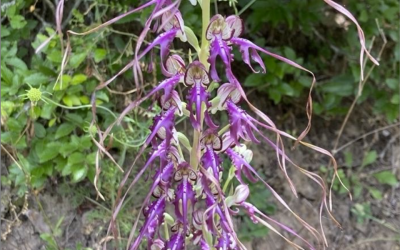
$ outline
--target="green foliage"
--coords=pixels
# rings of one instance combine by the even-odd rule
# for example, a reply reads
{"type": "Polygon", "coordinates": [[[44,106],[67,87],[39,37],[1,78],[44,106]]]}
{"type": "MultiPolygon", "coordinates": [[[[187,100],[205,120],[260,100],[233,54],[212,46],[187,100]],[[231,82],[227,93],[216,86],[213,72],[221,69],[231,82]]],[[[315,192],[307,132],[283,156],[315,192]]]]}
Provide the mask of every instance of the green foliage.
{"type": "Polygon", "coordinates": [[[382,171],[378,173],[374,174],[374,176],[377,180],[379,183],[383,184],[387,184],[392,186],[396,186],[399,182],[394,174],[390,171],[385,170],[387,171],[382,171]]]}
{"type": "MultiPolygon", "coordinates": [[[[245,26],[248,30],[247,34],[257,43],[306,67],[315,73],[318,81],[314,96],[314,113],[334,116],[346,113],[350,103],[357,95],[360,78],[360,69],[358,57],[360,47],[355,26],[350,21],[343,23],[335,21],[340,15],[334,10],[326,6],[324,2],[319,0],[301,0],[289,1],[274,0],[270,1],[256,1],[242,16],[245,21],[245,26]]],[[[346,6],[359,20],[363,28],[368,45],[375,38],[372,51],[373,56],[377,57],[383,42],[376,23],[378,21],[388,41],[380,60],[380,66],[375,68],[367,79],[362,95],[357,102],[371,102],[374,115],[384,115],[390,123],[399,117],[399,85],[395,75],[400,62],[399,32],[398,15],[399,2],[395,0],[386,0],[380,1],[369,0],[361,2],[349,2],[346,6]]],[[[250,74],[244,81],[245,86],[256,88],[259,92],[264,93],[277,104],[281,102],[293,102],[293,98],[302,98],[298,101],[303,103],[311,82],[308,75],[272,58],[263,56],[267,70],[267,74],[250,74]]],[[[248,1],[239,1],[239,6],[244,7],[248,1]]],[[[371,63],[367,63],[366,72],[371,68],[371,63]]]]}
{"type": "MultiPolygon", "coordinates": [[[[373,150],[365,153],[362,162],[359,166],[354,166],[353,161],[353,156],[351,152],[344,152],[345,161],[344,168],[338,170],[338,174],[341,179],[346,187],[349,188],[354,198],[357,199],[361,196],[364,191],[367,191],[372,198],[380,201],[383,197],[382,191],[376,187],[373,183],[368,183],[361,178],[363,178],[362,173],[363,169],[367,166],[375,163],[377,158],[377,152],[373,150]]],[[[398,181],[396,177],[392,172],[388,171],[382,171],[373,175],[377,181],[380,185],[387,184],[393,186],[397,185],[398,181]]],[[[346,194],[347,190],[340,184],[339,180],[336,179],[333,185],[333,190],[340,194],[346,194]]],[[[327,170],[325,166],[321,167],[321,171],[330,175],[334,174],[332,170],[327,170]]]]}
{"type": "MultiPolygon", "coordinates": [[[[17,163],[12,163],[9,169],[9,174],[3,178],[17,187],[19,195],[23,195],[28,188],[41,189],[49,178],[63,178],[74,183],[87,179],[93,182],[95,171],[95,154],[97,148],[90,137],[96,137],[97,127],[88,128],[92,118],[89,98],[99,83],[100,71],[117,71],[110,62],[119,58],[118,52],[111,57],[109,52],[115,51],[103,38],[105,34],[101,32],[85,37],[72,37],[70,59],[59,78],[63,52],[58,35],[55,31],[53,18],[46,24],[31,14],[34,1],[19,1],[2,11],[6,18],[1,27],[1,92],[2,104],[1,108],[2,132],[1,142],[14,152],[17,163]],[[42,47],[38,53],[33,50],[42,47]],[[47,41],[44,47],[40,45],[47,41]],[[17,164],[22,165],[22,170],[17,164]]],[[[131,144],[140,144],[147,132],[148,120],[138,121],[128,125],[127,132],[137,131],[133,136],[126,136],[124,131],[120,127],[115,129],[116,134],[114,147],[122,152],[121,160],[124,159],[125,148],[131,144]]],[[[97,117],[99,128],[103,131],[117,116],[109,109],[116,109],[108,91],[98,91],[96,102],[98,106],[97,117]]],[[[73,30],[85,26],[83,15],[75,11],[70,22],[73,30]]],[[[101,11],[102,7],[96,6],[96,11],[101,11]]],[[[115,11],[114,7],[110,5],[110,11],[115,11]]],[[[106,164],[106,158],[102,164],[106,164]]]]}

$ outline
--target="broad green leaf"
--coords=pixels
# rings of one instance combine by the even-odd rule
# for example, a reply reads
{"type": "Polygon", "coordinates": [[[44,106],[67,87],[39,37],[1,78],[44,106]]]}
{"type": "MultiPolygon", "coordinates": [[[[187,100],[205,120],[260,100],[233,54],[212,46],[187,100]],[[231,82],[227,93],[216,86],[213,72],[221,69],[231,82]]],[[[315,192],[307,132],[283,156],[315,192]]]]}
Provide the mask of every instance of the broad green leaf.
{"type": "Polygon", "coordinates": [[[354,78],[348,75],[343,75],[341,76],[332,78],[332,79],[325,83],[320,85],[320,89],[325,92],[330,93],[332,93],[339,96],[348,96],[352,94],[353,94],[354,88],[354,78]]]}
{"type": "Polygon", "coordinates": [[[79,99],[81,102],[81,103],[85,105],[85,104],[89,104],[90,102],[89,98],[86,96],[80,96],[79,99]]]}
{"type": "Polygon", "coordinates": [[[58,128],[55,135],[55,139],[58,139],[65,136],[70,134],[75,128],[75,125],[74,125],[70,123],[62,123],[58,128]]]}
{"type": "Polygon", "coordinates": [[[79,97],[73,95],[71,96],[72,95],[67,95],[62,98],[62,100],[67,106],[72,107],[74,105],[81,105],[81,103],[79,99],[79,97]]]}
{"type": "Polygon", "coordinates": [[[387,86],[393,90],[397,90],[395,89],[399,88],[399,79],[392,78],[388,78],[387,80],[386,78],[386,82],[387,86]]]}
{"type": "Polygon", "coordinates": [[[245,86],[250,87],[258,87],[263,85],[267,83],[266,82],[264,75],[260,74],[250,74],[246,79],[244,83],[245,86]]]}
{"type": "Polygon", "coordinates": [[[46,135],[46,130],[42,124],[37,122],[34,123],[34,128],[35,136],[39,138],[44,138],[46,135]]]}
{"type": "Polygon", "coordinates": [[[68,157],[68,164],[74,165],[75,164],[81,163],[85,161],[85,155],[79,152],[76,152],[72,154],[68,157]]]}
{"type": "Polygon", "coordinates": [[[1,31],[0,29],[1,34],[1,38],[5,37],[10,35],[10,31],[6,28],[3,26],[1,26],[1,31]]]}
{"type": "Polygon", "coordinates": [[[275,104],[278,104],[280,101],[282,96],[281,95],[280,91],[279,91],[276,89],[270,89],[268,93],[269,97],[273,100],[275,104]]]}
{"type": "Polygon", "coordinates": [[[16,68],[23,70],[27,70],[28,69],[26,64],[20,59],[16,57],[12,58],[6,60],[6,64],[13,66],[16,68]]]}
{"type": "Polygon", "coordinates": [[[53,62],[57,63],[61,63],[62,61],[62,54],[60,50],[58,49],[54,49],[47,55],[47,59],[48,59],[53,62]]]}
{"type": "Polygon", "coordinates": [[[53,159],[59,154],[59,150],[60,144],[57,142],[50,142],[52,143],[48,143],[44,148],[38,148],[37,149],[38,145],[35,149],[39,159],[39,163],[43,163],[53,159]]]}
{"type": "Polygon", "coordinates": [[[78,164],[71,166],[72,174],[72,178],[73,182],[78,182],[85,178],[87,173],[87,167],[83,165],[79,164],[78,164]]]}
{"type": "Polygon", "coordinates": [[[393,104],[399,104],[400,99],[400,95],[398,94],[394,94],[391,99],[390,102],[393,104]]]}
{"type": "Polygon", "coordinates": [[[106,102],[109,102],[109,98],[107,94],[104,92],[101,91],[96,93],[96,98],[102,100],[106,102]]]}
{"type": "Polygon", "coordinates": [[[382,192],[379,190],[375,188],[371,187],[369,187],[368,190],[371,195],[374,199],[381,200],[383,197],[382,192]]]}
{"type": "Polygon", "coordinates": [[[74,75],[71,81],[71,85],[76,85],[81,83],[85,81],[86,81],[87,77],[86,75],[82,74],[76,74],[78,75],[74,75]]]}
{"type": "Polygon", "coordinates": [[[292,48],[288,47],[285,46],[284,49],[284,53],[285,57],[293,61],[294,60],[296,59],[296,54],[295,52],[292,48]]]}
{"type": "Polygon", "coordinates": [[[59,149],[59,153],[64,157],[66,157],[70,154],[78,149],[76,145],[69,143],[65,143],[67,144],[63,144],[59,149]]]}
{"type": "Polygon", "coordinates": [[[14,75],[11,70],[7,68],[5,64],[2,63],[1,66],[1,78],[6,82],[4,83],[11,84],[12,84],[13,75],[14,75]]]}
{"type": "Polygon", "coordinates": [[[298,78],[298,82],[303,86],[306,87],[310,87],[312,82],[312,78],[307,76],[301,76],[298,78]]]}
{"type": "Polygon", "coordinates": [[[81,125],[83,122],[82,116],[79,115],[74,113],[68,113],[67,115],[66,113],[66,118],[70,121],[71,121],[77,124],[77,125],[81,125]]]}
{"type": "Polygon", "coordinates": [[[374,174],[374,176],[378,181],[379,183],[383,184],[387,184],[393,186],[397,185],[398,181],[395,175],[390,171],[386,170],[387,171],[384,171],[374,174]]]}
{"type": "Polygon", "coordinates": [[[86,52],[82,52],[84,53],[74,54],[72,55],[70,59],[69,63],[71,66],[71,67],[75,68],[79,67],[79,66],[85,59],[87,55],[87,53],[86,52]]]}
{"type": "Polygon", "coordinates": [[[345,158],[345,163],[347,167],[352,167],[353,163],[353,155],[350,151],[346,151],[344,154],[345,158]]]}
{"type": "Polygon", "coordinates": [[[89,149],[92,145],[92,141],[90,136],[84,136],[80,137],[79,145],[79,149],[82,150],[84,150],[89,149]]]}
{"type": "Polygon", "coordinates": [[[86,156],[86,163],[91,165],[95,165],[96,161],[96,152],[93,152],[86,156]]]}
{"type": "Polygon", "coordinates": [[[377,152],[375,150],[371,150],[373,151],[370,151],[364,156],[361,167],[364,167],[375,162],[377,158],[377,152]]]}
{"type": "Polygon", "coordinates": [[[23,16],[19,15],[15,15],[10,18],[10,24],[13,29],[20,29],[24,27],[27,23],[27,22],[23,16]]]}
{"type": "Polygon", "coordinates": [[[49,120],[50,119],[55,107],[55,106],[50,103],[47,104],[42,106],[42,108],[40,116],[41,118],[49,120]]]}
{"type": "Polygon", "coordinates": [[[48,82],[49,81],[49,77],[46,76],[41,73],[34,73],[24,78],[24,81],[34,87],[48,82]]]}
{"type": "Polygon", "coordinates": [[[98,63],[103,60],[106,56],[107,55],[107,51],[106,50],[101,48],[96,48],[98,49],[95,49],[93,57],[95,62],[98,63]]]}
{"type": "Polygon", "coordinates": [[[4,132],[2,130],[1,135],[1,143],[10,143],[12,141],[12,137],[13,137],[11,132],[10,131],[4,132]]]}

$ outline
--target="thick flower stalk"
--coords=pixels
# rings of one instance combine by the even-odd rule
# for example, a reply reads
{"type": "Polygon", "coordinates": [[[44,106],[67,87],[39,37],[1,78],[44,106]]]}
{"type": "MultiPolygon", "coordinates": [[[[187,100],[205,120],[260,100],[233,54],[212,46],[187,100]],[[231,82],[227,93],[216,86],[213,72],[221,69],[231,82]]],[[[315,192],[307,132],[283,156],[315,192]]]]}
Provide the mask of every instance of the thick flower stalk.
{"type": "MultiPolygon", "coordinates": [[[[231,250],[246,249],[235,232],[234,218],[240,210],[244,211],[254,223],[262,224],[279,235],[296,249],[316,249],[325,248],[327,244],[322,224],[323,209],[339,225],[332,215],[327,198],[327,188],[323,179],[316,174],[301,168],[286,155],[282,137],[288,138],[329,157],[334,164],[335,174],[334,178],[338,178],[335,159],[328,151],[303,141],[311,125],[312,102],[311,91],[316,79],[313,73],[295,62],[262,48],[241,36],[244,30],[244,25],[240,17],[234,15],[226,17],[218,14],[210,18],[210,0],[199,1],[203,23],[201,48],[193,31],[185,26],[179,8],[180,1],[164,0],[152,0],[85,33],[68,32],[77,35],[85,35],[111,24],[130,14],[153,5],[153,10],[145,23],[136,45],[134,58],[114,76],[98,86],[97,90],[105,87],[128,69],[132,69],[136,84],[139,89],[143,78],[139,62],[147,57],[153,60],[152,54],[156,47],[160,50],[159,60],[161,72],[165,78],[151,90],[130,103],[111,126],[104,131],[98,130],[98,138],[93,140],[99,148],[98,159],[101,152],[111,158],[104,145],[114,126],[121,123],[126,115],[146,100],[155,99],[162,111],[154,119],[148,136],[138,153],[131,167],[125,170],[125,176],[120,185],[108,232],[118,238],[117,217],[129,192],[145,174],[152,176],[152,181],[140,211],[141,216],[137,216],[128,241],[128,250],[135,250],[146,244],[150,250],[183,250],[192,245],[203,250],[214,249],[231,250]],[[278,129],[272,120],[249,101],[240,82],[234,74],[232,69],[234,48],[239,50],[243,60],[253,73],[265,73],[267,69],[259,53],[270,56],[312,75],[313,79],[307,104],[308,125],[298,139],[278,129]],[[297,195],[296,189],[287,171],[288,166],[292,166],[321,187],[320,209],[320,231],[314,228],[300,217],[273,188],[251,165],[253,154],[244,144],[266,143],[276,152],[277,166],[283,172],[293,193],[297,195]],[[278,201],[315,239],[306,239],[289,227],[266,215],[246,200],[251,194],[247,184],[258,181],[262,182],[278,201]],[[170,49],[176,37],[192,46],[199,56],[192,63],[192,58],[171,53],[170,49]],[[193,131],[193,138],[191,142],[185,135],[185,131],[178,131],[175,122],[177,117],[188,118],[193,131]],[[140,168],[132,181],[128,184],[129,177],[138,160],[147,148],[151,149],[144,165],[140,168]],[[229,124],[220,124],[218,118],[221,111],[229,116],[229,124]],[[145,37],[150,33],[155,33],[155,39],[142,49],[145,37]],[[225,158],[230,161],[230,169],[224,170],[222,163],[225,158]],[[240,103],[246,103],[255,116],[240,107],[240,103]],[[184,95],[179,95],[177,89],[180,84],[184,95]],[[254,69],[254,63],[260,67],[261,71],[254,69]],[[275,137],[266,136],[266,130],[275,137]],[[234,187],[234,178],[240,184],[234,187]],[[142,218],[141,229],[136,230],[142,218]],[[298,239],[297,243],[293,242],[294,237],[298,239]]],[[[364,35],[354,17],[344,8],[330,0],[324,1],[347,16],[358,26],[361,46],[361,62],[364,51],[376,63],[366,50],[364,35]]],[[[96,111],[93,103],[93,121],[95,125],[96,111]]]]}

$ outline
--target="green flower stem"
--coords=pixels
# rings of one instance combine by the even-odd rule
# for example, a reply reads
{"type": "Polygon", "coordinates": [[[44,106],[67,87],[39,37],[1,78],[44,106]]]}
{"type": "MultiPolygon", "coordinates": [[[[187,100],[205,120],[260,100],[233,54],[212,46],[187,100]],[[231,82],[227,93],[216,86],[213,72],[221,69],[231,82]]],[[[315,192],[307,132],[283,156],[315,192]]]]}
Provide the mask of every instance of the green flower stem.
{"type": "MultiPolygon", "coordinates": [[[[208,69],[209,66],[207,61],[209,44],[206,38],[206,32],[210,19],[210,0],[203,0],[201,5],[202,9],[202,36],[201,43],[200,58],[200,62],[208,69]]],[[[194,170],[198,170],[198,164],[200,157],[200,149],[199,145],[200,139],[200,135],[203,125],[204,116],[200,116],[200,130],[194,129],[193,141],[193,145],[192,150],[190,156],[190,164],[194,170]]],[[[205,110],[205,106],[201,106],[202,111],[201,114],[203,114],[205,110]]]]}
{"type": "MultiPolygon", "coordinates": [[[[60,104],[52,100],[51,99],[44,96],[42,96],[42,99],[59,107],[61,107],[67,109],[73,110],[86,108],[90,108],[93,106],[91,105],[85,105],[75,106],[71,107],[60,104]]],[[[117,116],[109,109],[103,106],[96,106],[96,108],[102,109],[106,111],[112,115],[116,120],[117,118],[117,116]]]]}
{"type": "Polygon", "coordinates": [[[219,137],[220,136],[226,132],[230,127],[230,124],[227,125],[221,129],[218,133],[219,137]]]}

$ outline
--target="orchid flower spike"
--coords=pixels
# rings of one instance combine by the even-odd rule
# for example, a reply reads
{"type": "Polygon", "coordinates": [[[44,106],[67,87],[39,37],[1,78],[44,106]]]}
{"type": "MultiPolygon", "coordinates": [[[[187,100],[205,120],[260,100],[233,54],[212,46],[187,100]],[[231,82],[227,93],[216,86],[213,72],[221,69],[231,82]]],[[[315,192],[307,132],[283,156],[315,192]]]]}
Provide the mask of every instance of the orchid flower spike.
{"type": "MultiPolygon", "coordinates": [[[[95,28],[84,33],[68,32],[74,35],[86,35],[109,25],[128,15],[152,6],[150,13],[138,38],[133,59],[113,77],[97,86],[96,91],[104,88],[129,69],[133,69],[133,76],[139,95],[122,111],[117,120],[104,131],[98,130],[98,138],[92,138],[99,148],[97,155],[96,181],[100,172],[100,152],[104,154],[117,164],[104,145],[115,125],[122,123],[128,114],[147,100],[153,101],[152,105],[159,105],[159,112],[154,118],[145,141],[137,153],[132,165],[125,170],[125,175],[120,184],[107,234],[113,234],[115,239],[120,237],[116,221],[130,192],[145,175],[153,178],[143,178],[148,182],[148,190],[131,230],[127,250],[140,250],[145,241],[149,250],[180,250],[189,249],[193,246],[203,250],[246,250],[236,233],[233,218],[242,210],[253,222],[261,224],[277,234],[297,249],[316,249],[300,233],[266,215],[251,203],[251,183],[260,182],[269,190],[275,198],[315,239],[316,244],[328,246],[322,224],[322,213],[325,207],[334,222],[339,224],[328,209],[327,200],[327,189],[323,179],[316,174],[300,167],[287,156],[282,137],[287,138],[330,157],[334,166],[335,177],[339,178],[336,161],[328,151],[303,141],[311,126],[312,104],[311,92],[316,80],[313,73],[295,62],[262,48],[251,41],[241,37],[245,29],[242,19],[236,15],[225,17],[219,14],[209,18],[209,1],[198,1],[203,13],[203,27],[201,47],[194,32],[184,25],[184,21],[179,9],[180,0],[151,0],[146,3],[95,28]],[[248,65],[250,73],[265,73],[267,69],[260,54],[272,57],[303,71],[313,76],[306,108],[309,122],[298,138],[280,130],[269,117],[253,105],[233,71],[233,49],[239,49],[243,62],[248,65]],[[286,162],[318,185],[321,190],[320,223],[321,228],[317,230],[301,218],[280,195],[251,165],[253,154],[250,145],[265,142],[276,151],[277,162],[295,196],[296,189],[288,174],[286,162]],[[153,87],[145,93],[142,88],[143,74],[139,62],[149,56],[152,62],[150,70],[157,70],[153,65],[155,49],[159,49],[159,64],[163,78],[153,82],[153,87]],[[185,55],[181,50],[171,51],[176,37],[192,46],[197,54],[185,55]],[[192,141],[181,129],[178,123],[188,117],[193,134],[192,141]],[[133,179],[129,178],[139,159],[147,153],[147,158],[133,179]],[[217,124],[213,121],[222,113],[229,118],[227,124],[217,124]],[[151,32],[155,33],[154,38],[143,46],[145,40],[151,32]],[[240,106],[241,101],[245,102],[252,112],[248,112],[240,106]],[[275,140],[270,139],[263,130],[273,133],[275,140]],[[298,238],[295,244],[287,235],[298,238]],[[231,169],[224,169],[226,160],[231,169]],[[219,64],[224,69],[218,73],[219,64]],[[191,61],[197,56],[199,60],[191,61]]],[[[365,52],[372,59],[365,47],[364,35],[355,18],[345,9],[331,0],[323,0],[349,18],[357,25],[362,48],[361,59],[365,52]]],[[[57,7],[57,31],[60,36],[64,2],[61,0],[57,7]]],[[[96,122],[95,92],[92,96],[93,126],[96,122]]],[[[66,49],[63,60],[63,70],[70,49],[66,49]]],[[[192,5],[196,5],[198,0],[190,0],[192,5]]]]}

